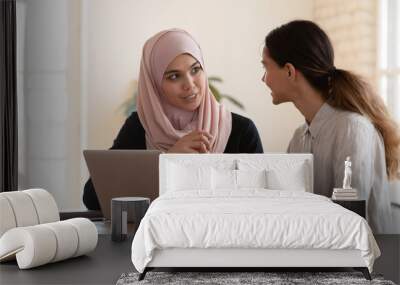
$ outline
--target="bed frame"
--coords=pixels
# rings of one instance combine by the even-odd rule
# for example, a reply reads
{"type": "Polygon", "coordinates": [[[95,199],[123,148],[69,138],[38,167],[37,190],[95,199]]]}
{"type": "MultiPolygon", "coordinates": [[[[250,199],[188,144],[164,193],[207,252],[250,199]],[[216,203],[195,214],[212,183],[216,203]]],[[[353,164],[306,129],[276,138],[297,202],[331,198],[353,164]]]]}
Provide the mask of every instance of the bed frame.
{"type": "Polygon", "coordinates": [[[185,249],[179,248],[170,248],[172,249],[156,250],[152,260],[140,275],[139,280],[143,280],[147,272],[157,268],[230,268],[236,271],[251,271],[257,268],[261,269],[282,268],[311,268],[339,268],[348,267],[362,272],[367,281],[372,279],[359,250],[339,250],[305,249],[240,249],[236,248],[218,249],[195,249],[189,248],[185,249]]]}
{"type": "MultiPolygon", "coordinates": [[[[143,280],[147,272],[159,268],[183,268],[187,269],[210,268],[228,268],[234,271],[254,271],[255,268],[258,269],[284,268],[290,270],[290,268],[341,268],[348,267],[362,272],[367,281],[372,279],[359,250],[340,250],[318,249],[263,249],[241,248],[211,248],[207,249],[187,248],[171,248],[169,249],[155,250],[153,259],[139,276],[139,280],[143,280]]],[[[203,161],[207,160],[211,163],[222,159],[227,160],[231,160],[243,158],[288,160],[305,160],[309,167],[306,175],[309,182],[306,188],[306,192],[313,192],[313,159],[312,154],[239,154],[209,155],[186,155],[183,158],[182,154],[164,154],[160,156],[159,164],[160,181],[160,195],[166,192],[165,186],[167,181],[168,162],[184,159],[189,159],[192,161],[203,161]]]]}

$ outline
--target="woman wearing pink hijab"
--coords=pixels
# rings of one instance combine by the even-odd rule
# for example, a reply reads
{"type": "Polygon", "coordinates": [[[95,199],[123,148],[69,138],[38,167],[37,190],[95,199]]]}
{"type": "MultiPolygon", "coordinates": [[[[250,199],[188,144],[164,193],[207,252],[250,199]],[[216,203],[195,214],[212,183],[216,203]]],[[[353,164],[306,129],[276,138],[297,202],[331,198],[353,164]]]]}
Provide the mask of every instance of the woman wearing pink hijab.
{"type": "MultiPolygon", "coordinates": [[[[177,29],[171,29],[157,33],[144,44],[140,69],[137,104],[137,112],[133,112],[123,125],[111,149],[155,149],[171,153],[263,153],[263,148],[257,130],[253,122],[249,119],[229,111],[222,105],[218,103],[209,88],[202,53],[200,47],[190,34],[185,31],[177,29]]],[[[83,200],[88,209],[100,209],[96,194],[90,179],[85,186],[83,200]]]]}

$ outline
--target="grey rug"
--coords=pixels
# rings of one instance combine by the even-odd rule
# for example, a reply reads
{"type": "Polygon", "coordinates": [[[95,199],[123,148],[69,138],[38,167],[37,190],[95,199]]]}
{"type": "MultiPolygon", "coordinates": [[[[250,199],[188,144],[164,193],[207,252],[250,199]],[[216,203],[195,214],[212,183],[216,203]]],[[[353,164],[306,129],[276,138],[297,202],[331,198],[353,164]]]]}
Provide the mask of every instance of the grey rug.
{"type": "Polygon", "coordinates": [[[382,276],[378,275],[372,275],[373,281],[366,280],[361,272],[148,272],[144,280],[138,281],[139,273],[132,273],[122,274],[116,285],[151,284],[170,284],[174,285],[193,284],[221,284],[225,285],[238,284],[266,284],[270,285],[281,284],[287,285],[298,284],[326,284],[331,285],[336,284],[340,285],[351,284],[363,284],[396,285],[392,281],[384,280],[382,276]]]}

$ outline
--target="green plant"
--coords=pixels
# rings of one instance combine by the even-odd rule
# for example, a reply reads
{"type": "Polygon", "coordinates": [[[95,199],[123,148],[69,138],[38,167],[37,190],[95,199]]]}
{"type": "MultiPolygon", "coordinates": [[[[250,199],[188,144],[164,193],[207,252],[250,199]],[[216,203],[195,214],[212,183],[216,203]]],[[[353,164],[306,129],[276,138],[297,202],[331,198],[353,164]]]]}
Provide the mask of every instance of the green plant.
{"type": "MultiPolygon", "coordinates": [[[[212,93],[219,103],[222,99],[226,99],[239,108],[243,110],[245,109],[243,104],[239,101],[230,95],[226,94],[222,94],[219,90],[215,85],[215,83],[221,83],[224,81],[219,77],[213,76],[209,76],[211,77],[208,77],[209,87],[212,93]]],[[[138,93],[137,85],[137,81],[134,81],[134,87],[133,96],[129,98],[122,103],[121,108],[125,116],[128,117],[132,112],[136,111],[136,101],[138,93]]]]}
{"type": "Polygon", "coordinates": [[[209,83],[209,87],[214,96],[219,103],[222,100],[220,99],[225,99],[229,101],[233,104],[239,108],[243,110],[245,109],[243,104],[239,101],[230,95],[226,94],[222,94],[215,86],[214,84],[217,83],[222,83],[223,81],[220,77],[212,76],[211,75],[208,79],[209,83]]]}

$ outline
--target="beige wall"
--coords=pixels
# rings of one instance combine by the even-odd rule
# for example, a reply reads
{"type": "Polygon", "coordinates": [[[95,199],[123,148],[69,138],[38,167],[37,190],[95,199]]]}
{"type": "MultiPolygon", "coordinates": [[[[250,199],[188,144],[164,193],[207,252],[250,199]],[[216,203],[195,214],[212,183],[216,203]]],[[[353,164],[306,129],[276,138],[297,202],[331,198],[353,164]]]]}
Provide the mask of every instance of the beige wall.
{"type": "Polygon", "coordinates": [[[275,26],[296,18],[311,19],[313,11],[313,0],[293,0],[274,1],[262,0],[242,1],[220,0],[189,1],[173,0],[168,1],[156,0],[119,1],[93,0],[86,2],[83,17],[86,18],[83,28],[86,37],[83,41],[85,52],[82,56],[86,71],[82,78],[83,88],[87,107],[82,113],[87,116],[81,121],[87,131],[86,147],[91,148],[109,148],[124,120],[122,113],[118,111],[119,106],[131,93],[133,80],[138,78],[141,49],[146,39],[160,30],[173,27],[184,28],[195,36],[203,50],[208,74],[222,77],[224,82],[220,87],[221,91],[234,96],[245,104],[246,110],[245,114],[254,120],[259,130],[265,150],[269,152],[285,151],[293,131],[303,121],[300,115],[291,104],[272,106],[268,89],[261,81],[263,70],[260,62],[264,36],[275,26]]]}
{"type": "Polygon", "coordinates": [[[350,70],[364,77],[376,88],[377,86],[377,60],[378,56],[377,52],[377,26],[378,0],[373,0],[314,0],[314,20],[326,31],[330,38],[334,47],[335,55],[335,65],[339,68],[350,70]]]}

